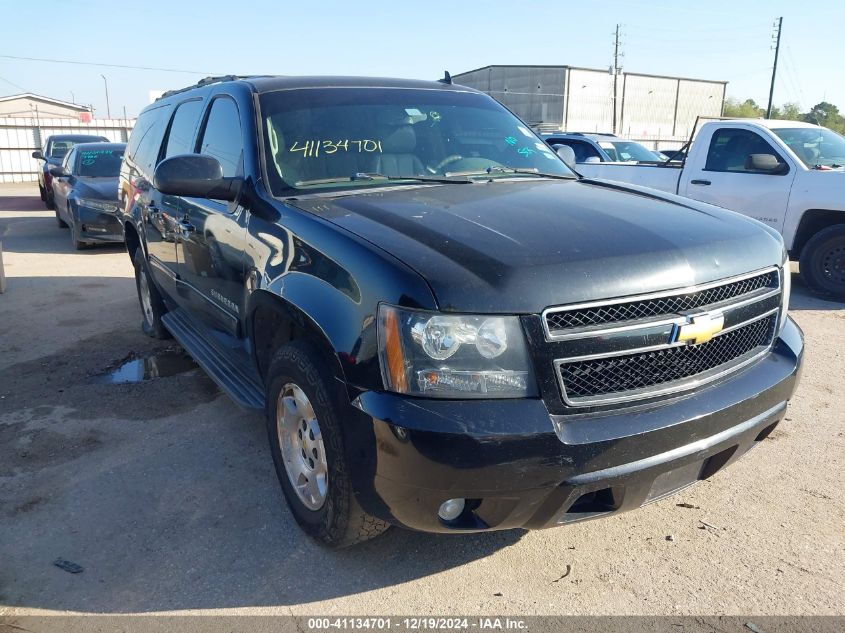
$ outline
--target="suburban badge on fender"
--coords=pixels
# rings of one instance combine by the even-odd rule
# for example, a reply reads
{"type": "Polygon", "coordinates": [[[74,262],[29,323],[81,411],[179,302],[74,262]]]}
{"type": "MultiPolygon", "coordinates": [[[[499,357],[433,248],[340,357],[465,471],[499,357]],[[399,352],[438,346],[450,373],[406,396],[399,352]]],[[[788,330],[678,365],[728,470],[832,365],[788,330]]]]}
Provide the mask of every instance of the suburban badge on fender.
{"type": "Polygon", "coordinates": [[[724,314],[712,314],[706,313],[689,317],[689,322],[683,325],[676,326],[672,338],[672,342],[686,342],[693,345],[698,345],[709,341],[716,335],[724,329],[724,314]]]}

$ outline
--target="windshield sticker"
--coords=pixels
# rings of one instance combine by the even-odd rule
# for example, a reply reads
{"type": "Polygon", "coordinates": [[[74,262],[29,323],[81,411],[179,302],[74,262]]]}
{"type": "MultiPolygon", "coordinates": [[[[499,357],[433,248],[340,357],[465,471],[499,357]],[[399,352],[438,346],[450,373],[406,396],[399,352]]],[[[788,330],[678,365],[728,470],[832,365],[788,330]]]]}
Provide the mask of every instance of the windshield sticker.
{"type": "Polygon", "coordinates": [[[430,127],[433,127],[439,123],[440,123],[441,119],[441,115],[439,112],[435,111],[430,111],[428,115],[432,122],[430,127]]]}
{"type": "Polygon", "coordinates": [[[517,126],[519,131],[525,136],[529,138],[533,139],[535,138],[534,136],[529,130],[522,126],[517,126]]]}
{"type": "Polygon", "coordinates": [[[323,140],[309,140],[300,145],[300,141],[295,141],[288,151],[291,152],[303,152],[303,157],[315,157],[319,156],[321,151],[325,154],[330,155],[342,150],[345,152],[372,153],[382,153],[382,140],[365,139],[357,140],[344,139],[339,141],[323,140]]]}

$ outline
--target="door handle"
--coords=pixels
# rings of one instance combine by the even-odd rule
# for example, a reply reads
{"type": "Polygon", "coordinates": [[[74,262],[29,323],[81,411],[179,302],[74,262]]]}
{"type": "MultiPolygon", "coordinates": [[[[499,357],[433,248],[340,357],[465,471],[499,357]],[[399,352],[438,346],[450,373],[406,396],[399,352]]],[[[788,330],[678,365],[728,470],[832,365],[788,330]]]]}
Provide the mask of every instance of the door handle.
{"type": "Polygon", "coordinates": [[[695,179],[690,181],[691,184],[696,185],[702,185],[706,186],[711,185],[711,181],[707,180],[706,180],[695,179]]]}

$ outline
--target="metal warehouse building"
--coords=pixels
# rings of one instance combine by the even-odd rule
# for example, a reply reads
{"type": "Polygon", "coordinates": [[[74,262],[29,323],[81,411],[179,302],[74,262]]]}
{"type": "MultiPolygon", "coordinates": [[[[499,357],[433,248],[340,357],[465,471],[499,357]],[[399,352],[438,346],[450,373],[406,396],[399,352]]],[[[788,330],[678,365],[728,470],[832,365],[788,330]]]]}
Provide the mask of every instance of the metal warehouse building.
{"type": "Polygon", "coordinates": [[[614,128],[614,75],[608,71],[568,66],[524,66],[492,65],[453,76],[453,81],[482,91],[492,96],[533,126],[543,131],[561,130],[584,132],[612,132],[637,140],[650,141],[656,147],[670,147],[688,139],[697,116],[717,116],[721,114],[727,82],[620,72],[616,77],[616,103],[614,128]]]}

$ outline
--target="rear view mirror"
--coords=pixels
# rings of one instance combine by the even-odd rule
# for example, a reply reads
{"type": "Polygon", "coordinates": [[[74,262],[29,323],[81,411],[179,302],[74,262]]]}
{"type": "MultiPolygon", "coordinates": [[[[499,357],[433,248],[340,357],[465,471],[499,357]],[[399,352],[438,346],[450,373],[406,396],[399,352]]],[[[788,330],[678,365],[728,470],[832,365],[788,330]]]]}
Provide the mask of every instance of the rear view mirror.
{"type": "Polygon", "coordinates": [[[206,155],[192,154],[184,154],[168,158],[159,163],[154,172],[153,185],[160,192],[169,195],[204,198],[232,201],[236,199],[239,192],[240,178],[224,178],[221,165],[215,158],[206,155]]]}
{"type": "Polygon", "coordinates": [[[41,150],[37,150],[32,152],[31,156],[35,159],[41,160],[45,160],[45,159],[41,150]]]}
{"type": "Polygon", "coordinates": [[[745,169],[749,171],[763,172],[776,175],[786,173],[788,167],[785,163],[779,162],[776,156],[771,154],[750,154],[746,160],[745,169]]]}

